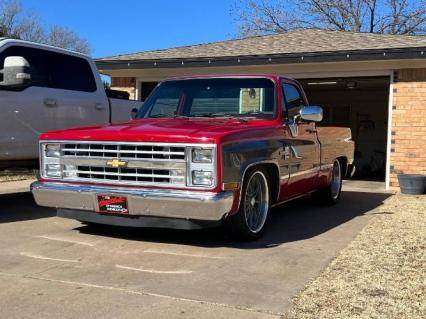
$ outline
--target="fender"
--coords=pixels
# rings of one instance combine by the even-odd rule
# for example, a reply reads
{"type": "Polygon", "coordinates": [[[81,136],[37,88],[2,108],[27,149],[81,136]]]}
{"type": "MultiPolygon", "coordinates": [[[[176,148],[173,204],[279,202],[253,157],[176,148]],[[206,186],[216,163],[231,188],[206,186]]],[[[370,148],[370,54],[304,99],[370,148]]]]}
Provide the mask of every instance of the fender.
{"type": "Polygon", "coordinates": [[[237,142],[230,144],[226,144],[222,146],[222,183],[229,183],[234,182],[239,183],[239,188],[235,192],[236,196],[233,208],[231,214],[239,210],[242,188],[242,184],[248,170],[255,165],[268,164],[272,164],[276,166],[278,172],[277,177],[278,188],[277,197],[273,199],[276,200],[279,198],[280,166],[280,160],[279,155],[283,145],[279,140],[258,140],[254,141],[237,142]]]}

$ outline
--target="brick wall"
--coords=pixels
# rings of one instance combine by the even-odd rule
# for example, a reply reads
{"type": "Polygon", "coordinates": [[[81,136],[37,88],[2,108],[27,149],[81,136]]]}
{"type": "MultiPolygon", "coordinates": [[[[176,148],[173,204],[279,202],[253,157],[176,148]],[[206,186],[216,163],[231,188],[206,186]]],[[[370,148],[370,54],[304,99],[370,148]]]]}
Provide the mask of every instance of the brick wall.
{"type": "Polygon", "coordinates": [[[392,120],[390,169],[390,186],[394,188],[398,187],[397,174],[404,173],[426,174],[426,69],[404,69],[395,72],[394,81],[392,120]]]}
{"type": "Polygon", "coordinates": [[[124,91],[128,92],[130,96],[129,98],[132,100],[136,99],[136,95],[135,88],[136,82],[135,78],[131,77],[112,77],[111,80],[111,89],[117,90],[124,91]]]}

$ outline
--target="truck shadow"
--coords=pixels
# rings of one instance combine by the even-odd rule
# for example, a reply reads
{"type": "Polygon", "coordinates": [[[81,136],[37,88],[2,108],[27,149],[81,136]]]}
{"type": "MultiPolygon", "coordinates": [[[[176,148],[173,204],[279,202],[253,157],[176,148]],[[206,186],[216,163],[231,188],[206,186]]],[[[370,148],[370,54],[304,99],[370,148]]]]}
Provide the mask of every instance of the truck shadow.
{"type": "Polygon", "coordinates": [[[264,236],[259,240],[251,242],[238,242],[227,237],[221,228],[187,231],[164,229],[141,229],[96,225],[84,226],[77,228],[80,232],[135,241],[140,241],[162,243],[169,243],[209,248],[220,247],[229,247],[243,249],[260,249],[280,245],[284,243],[298,241],[315,237],[349,221],[355,218],[369,213],[383,203],[383,201],[392,194],[353,192],[343,192],[340,204],[333,206],[322,206],[315,203],[309,198],[303,198],[275,207],[272,211],[264,236]]]}
{"type": "Polygon", "coordinates": [[[21,221],[38,219],[43,218],[51,217],[56,215],[56,210],[38,206],[34,201],[33,197],[31,192],[24,192],[18,193],[4,194],[0,195],[0,223],[16,222],[21,221]]]}

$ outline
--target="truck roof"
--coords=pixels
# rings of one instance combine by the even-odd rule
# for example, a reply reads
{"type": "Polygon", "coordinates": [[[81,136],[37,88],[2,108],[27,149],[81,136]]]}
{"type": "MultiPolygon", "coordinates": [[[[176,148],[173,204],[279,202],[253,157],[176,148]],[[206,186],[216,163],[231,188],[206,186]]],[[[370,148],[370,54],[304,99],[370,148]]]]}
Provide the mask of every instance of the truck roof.
{"type": "Polygon", "coordinates": [[[90,59],[90,57],[84,54],[77,52],[57,47],[39,43],[28,41],[18,39],[6,38],[2,37],[4,38],[0,38],[0,42],[4,42],[9,43],[9,42],[14,43],[28,45],[34,47],[38,47],[61,53],[63,53],[81,57],[88,58],[90,59]]]}
{"type": "Polygon", "coordinates": [[[232,73],[230,74],[213,74],[197,75],[179,76],[171,77],[166,79],[165,81],[182,80],[200,79],[219,78],[269,78],[275,80],[279,79],[280,78],[286,78],[277,74],[261,73],[232,73]]]}
{"type": "Polygon", "coordinates": [[[221,78],[267,78],[276,81],[280,79],[284,79],[293,82],[298,82],[295,79],[277,74],[269,73],[233,73],[229,74],[211,74],[199,75],[177,76],[168,78],[163,81],[185,80],[198,79],[221,78]]]}

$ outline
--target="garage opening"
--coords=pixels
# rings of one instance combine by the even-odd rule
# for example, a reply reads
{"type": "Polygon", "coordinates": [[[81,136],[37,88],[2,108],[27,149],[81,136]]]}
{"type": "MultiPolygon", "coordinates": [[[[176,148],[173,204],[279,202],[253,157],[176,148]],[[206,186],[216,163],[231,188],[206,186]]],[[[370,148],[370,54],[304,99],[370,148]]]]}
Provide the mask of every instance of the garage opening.
{"type": "Polygon", "coordinates": [[[354,161],[357,168],[354,178],[364,180],[385,181],[387,138],[388,112],[388,105],[390,82],[390,77],[355,77],[350,78],[305,79],[300,80],[308,96],[310,104],[322,106],[324,110],[324,119],[321,124],[325,126],[343,126],[351,128],[353,137],[356,144],[354,161]]]}

